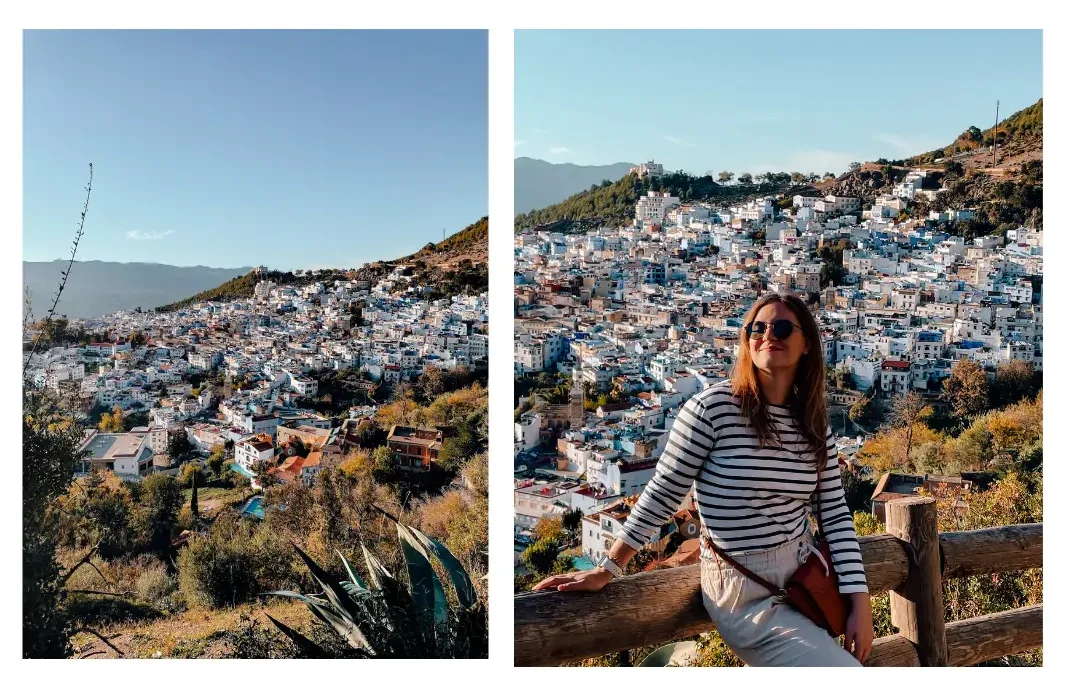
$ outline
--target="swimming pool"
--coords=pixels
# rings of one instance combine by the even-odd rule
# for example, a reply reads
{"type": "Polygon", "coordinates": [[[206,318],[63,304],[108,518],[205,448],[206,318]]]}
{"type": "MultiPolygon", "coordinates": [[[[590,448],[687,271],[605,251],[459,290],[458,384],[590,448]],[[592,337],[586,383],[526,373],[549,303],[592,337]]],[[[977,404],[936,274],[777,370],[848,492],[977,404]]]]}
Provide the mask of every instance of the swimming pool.
{"type": "Polygon", "coordinates": [[[242,508],[241,513],[243,515],[251,516],[258,519],[264,519],[263,498],[262,496],[256,496],[248,500],[242,508]]]}
{"type": "Polygon", "coordinates": [[[573,557],[573,566],[578,570],[583,571],[587,571],[595,568],[596,566],[589,558],[581,556],[573,557]]]}
{"type": "Polygon", "coordinates": [[[230,464],[229,468],[234,471],[250,479],[254,478],[255,474],[249,471],[242,466],[234,462],[235,463],[230,464]]]}

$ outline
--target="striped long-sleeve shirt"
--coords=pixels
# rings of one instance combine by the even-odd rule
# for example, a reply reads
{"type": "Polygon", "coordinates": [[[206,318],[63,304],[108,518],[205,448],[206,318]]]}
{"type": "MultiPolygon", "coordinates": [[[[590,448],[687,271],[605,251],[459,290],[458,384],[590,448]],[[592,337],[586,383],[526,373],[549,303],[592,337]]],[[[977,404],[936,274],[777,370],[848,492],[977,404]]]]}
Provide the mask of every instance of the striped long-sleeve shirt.
{"type": "MultiPolygon", "coordinates": [[[[799,430],[792,411],[786,407],[769,406],[780,441],[761,450],[751,422],[740,414],[739,401],[726,381],[710,387],[690,399],[681,410],[653,475],[628,517],[618,538],[637,551],[669,520],[692,486],[704,530],[724,552],[757,551],[771,549],[798,537],[804,531],[812,507],[816,510],[817,471],[812,451],[799,430]]],[[[842,486],[834,438],[830,429],[827,439],[827,464],[820,476],[821,528],[828,543],[841,593],[868,592],[861,554],[842,486]]]]}

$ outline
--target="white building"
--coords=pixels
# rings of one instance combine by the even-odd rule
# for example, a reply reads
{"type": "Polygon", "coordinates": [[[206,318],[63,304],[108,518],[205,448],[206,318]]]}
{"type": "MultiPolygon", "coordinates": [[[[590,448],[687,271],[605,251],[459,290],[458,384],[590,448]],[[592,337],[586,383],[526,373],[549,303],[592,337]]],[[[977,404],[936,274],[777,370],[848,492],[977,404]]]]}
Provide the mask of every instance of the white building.
{"type": "Polygon", "coordinates": [[[253,473],[256,472],[257,463],[261,461],[271,461],[274,456],[274,447],[273,440],[269,435],[261,434],[242,440],[235,445],[235,459],[238,465],[253,473]]]}
{"type": "Polygon", "coordinates": [[[149,444],[149,435],[145,433],[101,433],[93,432],[79,447],[87,452],[79,466],[78,474],[85,474],[92,468],[102,468],[111,470],[122,479],[136,481],[150,474],[153,468],[153,452],[149,444]]]}
{"type": "Polygon", "coordinates": [[[667,212],[679,205],[680,199],[665,193],[651,191],[646,195],[640,198],[635,210],[635,220],[638,224],[647,223],[662,224],[667,212]]]}

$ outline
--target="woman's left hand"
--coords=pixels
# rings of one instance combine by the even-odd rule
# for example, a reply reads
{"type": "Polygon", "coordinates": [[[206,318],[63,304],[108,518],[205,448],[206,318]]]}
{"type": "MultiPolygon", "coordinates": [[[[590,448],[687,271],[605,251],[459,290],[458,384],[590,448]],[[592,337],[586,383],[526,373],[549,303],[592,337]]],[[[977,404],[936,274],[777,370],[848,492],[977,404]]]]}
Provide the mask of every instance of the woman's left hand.
{"type": "Polygon", "coordinates": [[[860,663],[864,664],[869,656],[874,638],[872,613],[868,593],[856,593],[850,595],[851,605],[851,611],[847,621],[844,638],[844,647],[856,657],[860,663]]]}

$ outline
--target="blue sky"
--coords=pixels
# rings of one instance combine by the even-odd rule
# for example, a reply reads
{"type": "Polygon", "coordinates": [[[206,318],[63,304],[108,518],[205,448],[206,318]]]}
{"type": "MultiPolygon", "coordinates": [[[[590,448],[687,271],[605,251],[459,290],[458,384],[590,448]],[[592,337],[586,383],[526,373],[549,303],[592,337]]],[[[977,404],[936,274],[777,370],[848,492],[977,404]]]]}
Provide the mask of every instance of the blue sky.
{"type": "Polygon", "coordinates": [[[264,264],[272,268],[345,267],[408,254],[487,215],[487,36],[485,31],[56,31],[24,33],[24,260],[43,261],[65,256],[81,210],[89,161],[94,163],[94,182],[86,233],[77,258],[228,267],[264,264]]]}
{"type": "Polygon", "coordinates": [[[691,31],[517,31],[515,35],[515,155],[586,165],[653,159],[667,167],[704,175],[705,171],[843,171],[852,160],[908,157],[949,143],[968,126],[992,127],[996,100],[1000,98],[1002,119],[1042,98],[1042,31],[825,31],[821,30],[781,31],[713,30],[691,31]]]}

